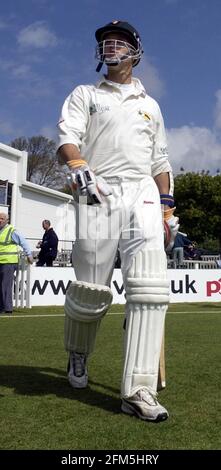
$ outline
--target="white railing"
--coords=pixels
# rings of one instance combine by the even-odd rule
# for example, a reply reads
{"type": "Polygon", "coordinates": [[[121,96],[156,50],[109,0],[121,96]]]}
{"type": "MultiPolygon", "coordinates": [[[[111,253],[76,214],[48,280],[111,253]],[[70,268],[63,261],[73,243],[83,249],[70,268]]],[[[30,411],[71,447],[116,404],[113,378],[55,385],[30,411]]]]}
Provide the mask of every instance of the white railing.
{"type": "Polygon", "coordinates": [[[27,261],[26,256],[22,253],[20,255],[19,262],[16,269],[15,273],[14,284],[14,304],[16,308],[20,307],[22,308],[26,307],[27,308],[31,308],[31,266],[27,261]]]}
{"type": "Polygon", "coordinates": [[[60,267],[71,266],[72,264],[72,259],[71,261],[72,254],[72,250],[65,249],[61,249],[63,250],[59,251],[55,260],[53,263],[53,266],[62,266],[60,267]]]}
{"type": "Polygon", "coordinates": [[[216,261],[214,259],[214,261],[192,260],[185,260],[182,262],[181,269],[216,269],[217,267],[216,261]]]}
{"type": "Polygon", "coordinates": [[[201,259],[204,261],[216,261],[221,259],[221,256],[219,255],[201,255],[201,259]]]}
{"type": "Polygon", "coordinates": [[[188,260],[184,259],[179,265],[178,262],[169,258],[169,255],[167,255],[167,268],[170,269],[178,269],[176,268],[183,269],[215,269],[219,268],[218,262],[220,261],[220,255],[203,255],[200,260],[188,260]]]}

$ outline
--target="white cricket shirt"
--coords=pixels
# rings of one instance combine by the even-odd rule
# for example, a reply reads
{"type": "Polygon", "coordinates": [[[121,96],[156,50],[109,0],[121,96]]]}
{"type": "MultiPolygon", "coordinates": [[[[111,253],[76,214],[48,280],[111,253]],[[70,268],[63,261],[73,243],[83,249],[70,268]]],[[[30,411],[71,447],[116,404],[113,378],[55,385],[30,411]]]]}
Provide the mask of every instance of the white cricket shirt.
{"type": "Polygon", "coordinates": [[[98,175],[105,177],[113,177],[141,179],[148,175],[155,176],[164,171],[171,171],[168,158],[167,144],[163,120],[159,106],[155,100],[147,95],[139,79],[133,78],[131,85],[122,85],[108,81],[104,77],[95,85],[80,85],[66,99],[63,106],[60,120],[58,124],[59,136],[59,147],[64,144],[72,144],[76,145],[92,170],[98,175]]]}

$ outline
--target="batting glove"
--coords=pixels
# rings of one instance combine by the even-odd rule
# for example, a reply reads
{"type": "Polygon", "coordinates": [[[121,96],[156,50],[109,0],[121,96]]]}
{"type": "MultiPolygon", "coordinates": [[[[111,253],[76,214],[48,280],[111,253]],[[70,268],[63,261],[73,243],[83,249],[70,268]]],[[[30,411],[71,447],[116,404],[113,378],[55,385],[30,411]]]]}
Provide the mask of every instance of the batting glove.
{"type": "Polygon", "coordinates": [[[107,184],[103,178],[99,176],[95,176],[94,172],[90,169],[84,160],[78,160],[71,168],[71,177],[72,189],[77,193],[77,197],[78,201],[80,196],[86,197],[87,204],[102,204],[102,196],[108,196],[112,194],[111,187],[107,184]],[[73,167],[77,165],[78,163],[79,167],[73,167]]]}
{"type": "Polygon", "coordinates": [[[176,208],[174,207],[172,208],[164,211],[164,223],[165,243],[165,247],[166,251],[171,251],[173,247],[175,239],[176,236],[179,229],[179,218],[173,215],[174,212],[176,208]]]}

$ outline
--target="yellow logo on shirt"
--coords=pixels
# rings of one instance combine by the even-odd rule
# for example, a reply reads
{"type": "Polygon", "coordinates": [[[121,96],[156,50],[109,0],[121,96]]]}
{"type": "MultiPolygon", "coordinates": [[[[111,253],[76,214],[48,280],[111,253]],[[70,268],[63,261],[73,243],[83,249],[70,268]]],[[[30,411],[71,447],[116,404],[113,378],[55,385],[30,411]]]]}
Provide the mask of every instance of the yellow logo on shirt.
{"type": "Polygon", "coordinates": [[[151,117],[146,111],[140,110],[138,112],[144,119],[144,120],[148,121],[146,120],[151,120],[151,117]]]}

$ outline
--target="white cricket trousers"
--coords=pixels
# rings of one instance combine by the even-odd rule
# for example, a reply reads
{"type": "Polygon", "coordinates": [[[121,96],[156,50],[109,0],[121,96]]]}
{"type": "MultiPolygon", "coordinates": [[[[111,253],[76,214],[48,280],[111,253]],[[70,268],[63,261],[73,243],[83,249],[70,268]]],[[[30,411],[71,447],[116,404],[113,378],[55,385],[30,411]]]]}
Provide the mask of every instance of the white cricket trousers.
{"type": "Polygon", "coordinates": [[[121,267],[126,295],[126,326],[124,352],[124,368],[121,391],[122,396],[130,396],[143,386],[149,386],[156,390],[160,352],[163,332],[165,315],[169,299],[169,293],[164,245],[163,227],[159,191],[152,177],[148,176],[141,180],[124,180],[116,178],[106,180],[112,187],[113,192],[111,196],[104,197],[101,205],[91,205],[77,204],[76,213],[76,240],[73,251],[73,264],[77,280],[106,285],[110,285],[118,246],[120,250],[121,262],[121,267]]]}

